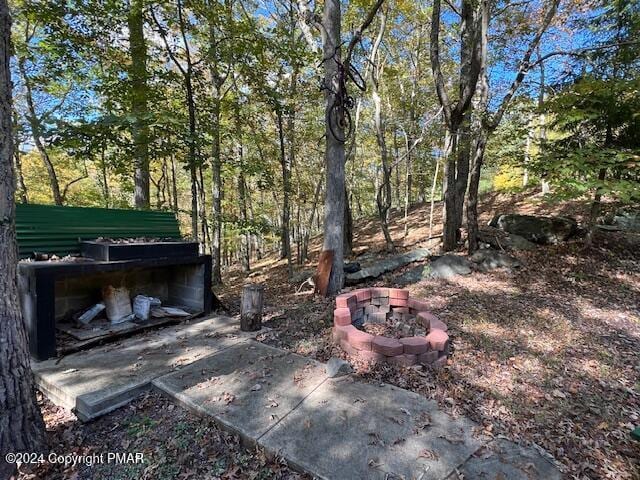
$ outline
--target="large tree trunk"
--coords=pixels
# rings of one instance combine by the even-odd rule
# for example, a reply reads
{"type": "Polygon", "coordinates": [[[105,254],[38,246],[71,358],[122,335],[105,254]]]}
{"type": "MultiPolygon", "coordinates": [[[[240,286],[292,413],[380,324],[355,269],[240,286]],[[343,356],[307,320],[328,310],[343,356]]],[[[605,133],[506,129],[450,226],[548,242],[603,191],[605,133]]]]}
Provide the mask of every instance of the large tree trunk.
{"type": "Polygon", "coordinates": [[[439,40],[441,0],[434,0],[430,37],[431,49],[431,61],[438,97],[443,110],[445,121],[450,137],[450,147],[444,167],[445,171],[444,204],[443,251],[455,250],[459,239],[459,230],[462,220],[462,212],[469,171],[469,134],[468,130],[469,118],[468,113],[480,71],[479,57],[480,53],[478,10],[485,3],[462,0],[460,20],[460,34],[461,38],[460,57],[459,91],[455,104],[451,101],[448,95],[440,62],[439,40]]]}
{"type": "Polygon", "coordinates": [[[5,463],[5,455],[9,452],[34,452],[41,451],[45,444],[44,425],[40,411],[37,405],[27,344],[27,338],[19,304],[16,267],[17,263],[17,252],[15,232],[15,214],[13,156],[13,148],[11,96],[12,88],[9,61],[11,49],[10,44],[10,17],[6,0],[0,0],[0,266],[0,354],[0,478],[8,478],[15,469],[15,464],[5,463]]]}
{"type": "Polygon", "coordinates": [[[131,129],[135,170],[134,175],[134,199],[135,207],[139,209],[148,209],[150,205],[149,192],[149,155],[148,150],[149,138],[147,97],[148,97],[146,64],[147,60],[147,50],[144,35],[144,0],[131,0],[128,16],[128,24],[131,62],[129,72],[131,87],[131,108],[134,119],[131,129]]]}
{"type": "MultiPolygon", "coordinates": [[[[333,57],[335,52],[339,61],[341,52],[339,46],[341,42],[341,6],[339,0],[326,0],[324,4],[322,25],[323,46],[325,73],[324,82],[331,89],[325,90],[325,115],[326,123],[325,127],[326,147],[325,153],[326,171],[325,204],[324,235],[323,249],[333,251],[332,269],[327,289],[327,294],[331,295],[340,291],[344,283],[344,272],[343,239],[345,176],[345,152],[344,143],[334,137],[329,126],[330,116],[330,110],[337,98],[332,92],[339,92],[340,88],[338,80],[338,65],[333,57]]],[[[339,136],[343,137],[344,133],[340,125],[336,124],[333,128],[339,136]]]]}

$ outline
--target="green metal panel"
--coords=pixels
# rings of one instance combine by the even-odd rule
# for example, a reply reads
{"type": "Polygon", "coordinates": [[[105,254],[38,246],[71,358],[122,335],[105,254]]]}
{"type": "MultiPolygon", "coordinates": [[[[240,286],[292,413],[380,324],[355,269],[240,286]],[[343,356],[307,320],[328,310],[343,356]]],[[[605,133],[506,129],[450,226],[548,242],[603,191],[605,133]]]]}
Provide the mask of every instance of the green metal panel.
{"type": "Polygon", "coordinates": [[[16,209],[16,225],[19,256],[23,258],[30,256],[33,251],[63,255],[79,252],[79,240],[89,240],[101,237],[119,238],[142,237],[181,238],[177,219],[173,213],[169,212],[113,209],[86,207],[74,207],[28,204],[17,204],[16,209]]]}

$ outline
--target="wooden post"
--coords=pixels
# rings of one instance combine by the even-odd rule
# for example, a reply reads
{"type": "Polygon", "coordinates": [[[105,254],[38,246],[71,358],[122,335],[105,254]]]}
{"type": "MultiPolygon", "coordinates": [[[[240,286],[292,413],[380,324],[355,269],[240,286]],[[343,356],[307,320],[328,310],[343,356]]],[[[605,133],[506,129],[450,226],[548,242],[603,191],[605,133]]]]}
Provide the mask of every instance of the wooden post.
{"type": "Polygon", "coordinates": [[[241,331],[256,331],[262,329],[262,313],[264,297],[264,286],[257,284],[248,284],[243,287],[241,302],[241,331]]]}

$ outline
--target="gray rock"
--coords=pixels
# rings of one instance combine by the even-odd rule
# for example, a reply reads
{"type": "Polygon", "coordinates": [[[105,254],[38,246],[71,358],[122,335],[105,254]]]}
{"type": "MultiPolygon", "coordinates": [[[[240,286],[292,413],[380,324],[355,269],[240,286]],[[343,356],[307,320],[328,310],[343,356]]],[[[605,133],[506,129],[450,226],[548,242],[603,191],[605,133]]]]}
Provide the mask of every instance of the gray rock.
{"type": "Polygon", "coordinates": [[[480,271],[487,271],[499,268],[513,269],[522,267],[522,263],[517,259],[502,252],[491,249],[483,249],[475,252],[469,259],[473,262],[477,264],[480,271]]]}
{"type": "Polygon", "coordinates": [[[451,254],[446,254],[431,262],[430,267],[430,274],[431,278],[449,278],[458,275],[466,275],[471,273],[471,264],[466,258],[451,254]]]}
{"type": "Polygon", "coordinates": [[[482,242],[487,244],[496,249],[513,250],[532,250],[536,248],[536,244],[519,235],[507,233],[497,228],[491,227],[482,227],[478,233],[479,240],[482,242]]]}
{"type": "Polygon", "coordinates": [[[354,284],[369,279],[376,278],[386,272],[391,271],[411,263],[424,259],[430,255],[429,250],[420,248],[402,254],[379,258],[371,264],[364,267],[360,270],[354,273],[345,274],[346,280],[348,284],[354,284]]]}
{"type": "Polygon", "coordinates": [[[628,210],[618,210],[613,218],[613,225],[624,231],[640,232],[640,212],[636,212],[628,210]]]}
{"type": "Polygon", "coordinates": [[[332,356],[325,366],[325,371],[328,377],[333,378],[342,376],[350,374],[353,371],[351,365],[347,362],[341,359],[332,356]]]}
{"type": "Polygon", "coordinates": [[[354,273],[360,270],[361,270],[361,266],[359,262],[351,262],[349,263],[345,263],[344,266],[344,273],[346,274],[350,273],[354,273]]]}
{"type": "Polygon", "coordinates": [[[289,281],[293,284],[297,284],[301,283],[310,278],[312,278],[315,273],[316,272],[312,269],[304,269],[297,272],[295,272],[289,281]]]}
{"type": "Polygon", "coordinates": [[[532,242],[543,244],[556,244],[565,241],[573,236],[577,233],[577,222],[573,219],[566,217],[555,216],[551,217],[514,214],[507,214],[505,215],[496,215],[491,221],[489,225],[498,228],[511,234],[519,235],[532,242]]]}
{"type": "Polygon", "coordinates": [[[423,265],[419,265],[408,270],[401,275],[395,278],[394,280],[397,284],[402,285],[406,285],[416,283],[420,281],[429,277],[429,268],[423,265]]]}

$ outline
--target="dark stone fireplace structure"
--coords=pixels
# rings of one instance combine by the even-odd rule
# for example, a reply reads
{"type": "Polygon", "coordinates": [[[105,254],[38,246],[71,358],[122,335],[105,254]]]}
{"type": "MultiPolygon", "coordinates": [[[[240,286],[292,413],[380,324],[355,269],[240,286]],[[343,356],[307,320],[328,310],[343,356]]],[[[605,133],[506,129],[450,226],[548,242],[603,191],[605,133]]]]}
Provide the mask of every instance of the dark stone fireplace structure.
{"type": "Polygon", "coordinates": [[[211,288],[211,256],[198,254],[167,258],[147,258],[119,261],[97,261],[85,258],[81,261],[21,262],[18,267],[18,280],[22,309],[28,332],[31,355],[38,361],[57,356],[56,323],[73,313],[90,307],[102,299],[102,288],[108,285],[128,287],[131,295],[143,294],[158,297],[164,303],[184,307],[197,314],[206,314],[212,311],[213,295],[211,288]]]}

